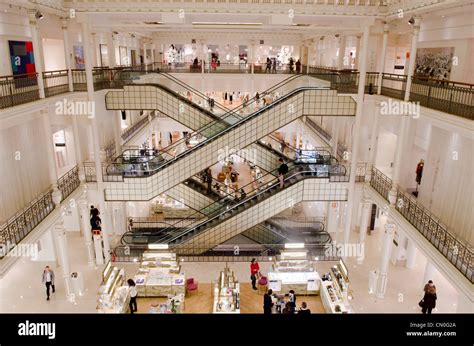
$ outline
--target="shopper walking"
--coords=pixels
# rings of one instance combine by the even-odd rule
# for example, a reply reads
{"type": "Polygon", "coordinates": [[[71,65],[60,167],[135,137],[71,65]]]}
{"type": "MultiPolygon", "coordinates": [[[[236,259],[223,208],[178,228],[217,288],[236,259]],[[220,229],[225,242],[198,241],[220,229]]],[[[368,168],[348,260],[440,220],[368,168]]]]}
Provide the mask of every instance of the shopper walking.
{"type": "Polygon", "coordinates": [[[213,182],[212,171],[210,167],[206,169],[205,174],[205,181],[207,184],[207,194],[211,194],[212,190],[212,180],[213,182]]]}
{"type": "Polygon", "coordinates": [[[425,285],[424,290],[425,293],[423,298],[419,305],[422,307],[422,313],[425,314],[430,314],[432,313],[432,309],[436,307],[436,303],[437,297],[436,288],[432,280],[429,280],[427,284],[425,285]]]}
{"type": "Polygon", "coordinates": [[[265,72],[271,72],[271,61],[269,57],[267,57],[266,63],[266,67],[265,72]]]}
{"type": "Polygon", "coordinates": [[[252,288],[255,290],[257,290],[256,284],[257,276],[260,270],[259,265],[256,259],[254,258],[252,258],[250,266],[251,276],[250,276],[252,284],[252,288]]]}
{"type": "Polygon", "coordinates": [[[50,298],[50,288],[52,289],[52,293],[55,293],[55,287],[54,283],[55,279],[54,271],[48,266],[46,266],[43,272],[42,277],[42,283],[45,284],[46,288],[47,299],[49,302],[50,298]]]}
{"type": "Polygon", "coordinates": [[[307,304],[306,302],[302,302],[301,305],[300,310],[299,308],[298,314],[311,314],[311,313],[310,309],[307,308],[307,304]]]}
{"type": "Polygon", "coordinates": [[[271,310],[274,304],[272,300],[272,296],[273,292],[270,288],[264,296],[264,299],[263,304],[264,314],[271,314],[272,312],[272,310],[271,310]]]}
{"type": "Polygon", "coordinates": [[[279,178],[280,184],[280,188],[283,188],[284,186],[284,177],[287,172],[288,174],[288,167],[284,162],[282,158],[279,159],[280,165],[278,169],[279,178]]]}
{"type": "Polygon", "coordinates": [[[277,62],[275,57],[274,59],[273,57],[272,64],[272,73],[276,73],[277,62]]]}
{"type": "Polygon", "coordinates": [[[299,58],[298,61],[297,59],[295,66],[296,64],[296,72],[298,75],[301,71],[301,62],[299,58]]]}
{"type": "Polygon", "coordinates": [[[100,235],[101,231],[101,219],[99,216],[100,213],[98,209],[96,207],[92,212],[92,216],[90,220],[91,227],[91,231],[93,235],[100,235]]]}
{"type": "Polygon", "coordinates": [[[289,68],[291,74],[293,71],[294,61],[292,57],[290,57],[289,60],[289,68]]]}
{"type": "Polygon", "coordinates": [[[128,279],[127,282],[129,286],[130,301],[129,305],[130,309],[130,313],[133,314],[135,312],[137,312],[137,301],[136,303],[137,294],[136,285],[133,279],[128,279]]]}

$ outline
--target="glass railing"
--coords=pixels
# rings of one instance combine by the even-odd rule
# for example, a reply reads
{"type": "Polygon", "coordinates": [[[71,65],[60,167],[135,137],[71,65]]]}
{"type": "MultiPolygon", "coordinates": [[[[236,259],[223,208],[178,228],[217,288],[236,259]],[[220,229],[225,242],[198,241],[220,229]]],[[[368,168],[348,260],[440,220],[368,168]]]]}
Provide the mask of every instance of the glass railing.
{"type": "Polygon", "coordinates": [[[327,90],[327,88],[319,87],[302,87],[294,90],[290,93],[278,99],[271,104],[265,107],[245,118],[236,117],[234,112],[230,112],[218,119],[220,120],[209,124],[182,139],[177,141],[164,149],[156,150],[154,156],[143,158],[143,162],[138,162],[146,166],[139,167],[133,166],[136,163],[128,164],[128,157],[123,157],[125,153],[113,163],[107,167],[107,174],[114,175],[124,175],[130,177],[139,177],[148,176],[153,174],[177,160],[199,149],[203,146],[244,123],[254,117],[258,116],[262,113],[306,90],[327,90]],[[192,142],[196,144],[192,146],[188,145],[192,142]]]}
{"type": "MultiPolygon", "coordinates": [[[[252,200],[255,201],[264,194],[270,192],[266,197],[281,190],[277,188],[279,184],[278,174],[278,170],[275,170],[261,177],[262,179],[250,183],[239,188],[239,192],[232,201],[225,197],[215,202],[206,208],[208,211],[211,207],[215,212],[208,214],[208,219],[200,224],[183,232],[178,232],[172,228],[169,229],[168,234],[158,241],[164,243],[175,243],[181,238],[187,234],[195,233],[207,226],[209,222],[214,221],[220,222],[226,218],[224,214],[239,207],[245,207],[244,204],[252,200]]],[[[335,166],[319,164],[305,164],[303,165],[296,165],[291,168],[284,178],[285,183],[284,188],[290,186],[306,177],[319,178],[328,178],[337,170],[335,166]]],[[[336,173],[339,174],[345,174],[345,171],[336,173]]],[[[200,211],[201,215],[205,213],[200,211]]],[[[227,216],[231,216],[230,212],[227,216]]]]}

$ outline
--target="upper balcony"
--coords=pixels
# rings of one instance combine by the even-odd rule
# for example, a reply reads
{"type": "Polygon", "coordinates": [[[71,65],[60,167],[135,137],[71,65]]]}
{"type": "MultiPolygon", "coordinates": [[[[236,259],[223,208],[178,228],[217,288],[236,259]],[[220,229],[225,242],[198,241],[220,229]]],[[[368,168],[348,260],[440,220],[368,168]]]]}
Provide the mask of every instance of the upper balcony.
{"type": "MultiPolygon", "coordinates": [[[[131,67],[101,68],[94,68],[93,72],[94,90],[122,88],[125,84],[130,84],[141,75],[149,73],[197,73],[270,74],[274,73],[283,74],[305,74],[331,82],[331,89],[335,89],[340,93],[356,93],[358,88],[359,72],[351,70],[339,70],[327,67],[313,66],[301,66],[298,72],[286,65],[280,66],[273,70],[258,64],[223,64],[217,66],[185,64],[174,66],[158,63],[139,65],[131,67]]],[[[409,101],[418,102],[422,106],[468,119],[474,120],[474,102],[473,98],[474,88],[473,84],[425,78],[414,76],[412,80],[409,101]]],[[[24,75],[6,76],[0,77],[0,110],[29,102],[40,100],[38,73],[24,75]]],[[[85,70],[79,70],[73,69],[69,75],[67,70],[43,72],[44,85],[46,98],[72,91],[87,91],[85,70]],[[69,78],[73,79],[70,87],[69,78]]],[[[376,94],[379,81],[382,83],[381,94],[390,98],[404,99],[407,81],[407,75],[383,73],[380,80],[380,72],[368,72],[366,78],[365,93],[370,94],[376,94]]]]}

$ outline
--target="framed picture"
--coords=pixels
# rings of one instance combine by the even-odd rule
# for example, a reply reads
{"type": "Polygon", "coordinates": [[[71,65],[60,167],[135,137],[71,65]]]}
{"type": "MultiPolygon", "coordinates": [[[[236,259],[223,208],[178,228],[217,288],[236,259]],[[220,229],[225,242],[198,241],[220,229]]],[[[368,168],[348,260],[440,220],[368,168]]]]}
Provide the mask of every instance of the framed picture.
{"type": "Polygon", "coordinates": [[[449,80],[452,67],[452,63],[454,51],[454,47],[445,47],[441,48],[421,48],[417,49],[417,53],[415,61],[415,76],[431,78],[442,80],[449,80]]]}
{"type": "Polygon", "coordinates": [[[105,67],[109,66],[109,62],[108,47],[106,44],[101,44],[99,45],[100,53],[100,65],[101,67],[105,67]]]}
{"type": "Polygon", "coordinates": [[[8,41],[9,43],[10,57],[11,61],[12,73],[14,75],[19,75],[35,73],[36,71],[33,51],[33,47],[32,42],[28,41],[8,41]]]}
{"type": "Polygon", "coordinates": [[[73,46],[73,51],[75,62],[76,69],[85,69],[84,51],[82,46],[73,46]]]}

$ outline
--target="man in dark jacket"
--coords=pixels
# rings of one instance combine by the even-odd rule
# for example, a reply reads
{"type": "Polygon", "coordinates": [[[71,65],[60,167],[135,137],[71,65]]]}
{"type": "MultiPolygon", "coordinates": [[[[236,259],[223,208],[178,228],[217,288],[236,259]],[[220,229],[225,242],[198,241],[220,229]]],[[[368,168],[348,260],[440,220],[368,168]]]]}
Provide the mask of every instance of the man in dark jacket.
{"type": "Polygon", "coordinates": [[[278,169],[279,178],[280,184],[280,188],[283,188],[284,184],[284,175],[289,171],[288,167],[284,162],[282,158],[279,159],[280,165],[278,169]]]}
{"type": "Polygon", "coordinates": [[[264,314],[272,314],[272,312],[271,310],[273,306],[272,297],[273,292],[270,288],[264,296],[264,302],[263,306],[264,310],[264,314]]]}

